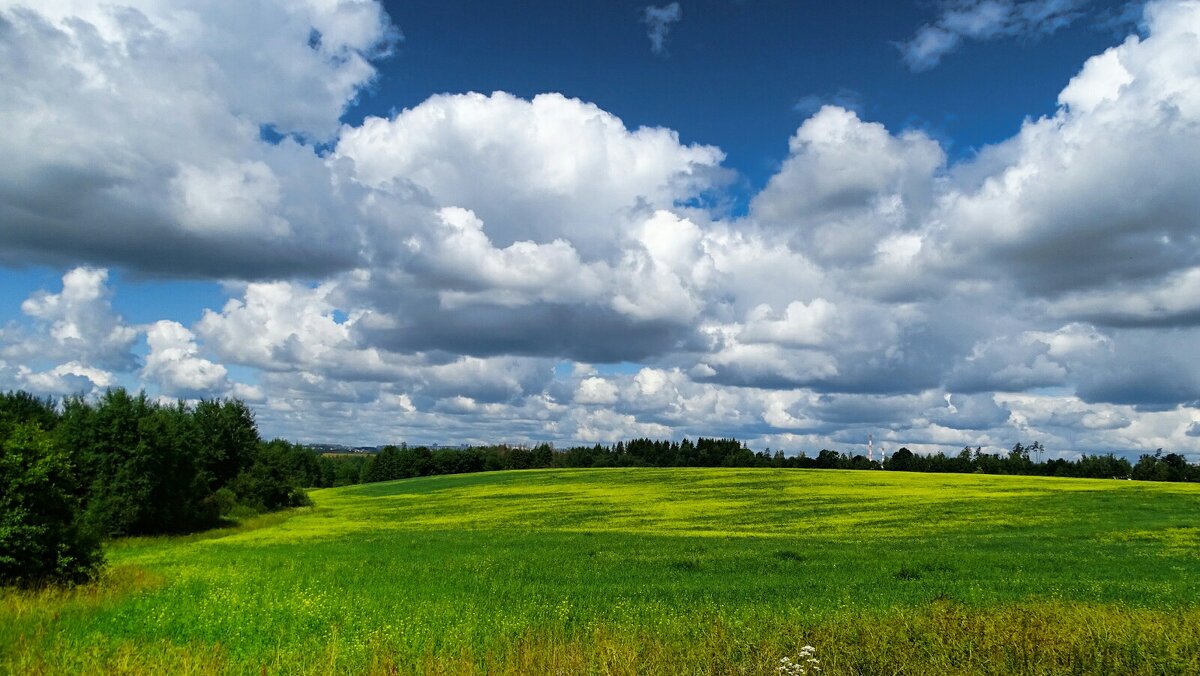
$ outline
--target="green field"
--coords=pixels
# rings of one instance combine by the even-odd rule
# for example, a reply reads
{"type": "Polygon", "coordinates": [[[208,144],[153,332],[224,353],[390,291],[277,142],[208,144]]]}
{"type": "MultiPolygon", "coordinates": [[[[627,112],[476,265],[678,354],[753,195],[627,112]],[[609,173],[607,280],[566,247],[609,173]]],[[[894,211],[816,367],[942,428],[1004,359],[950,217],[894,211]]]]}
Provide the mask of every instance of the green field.
{"type": "Polygon", "coordinates": [[[993,476],[816,470],[613,469],[521,471],[438,477],[312,491],[315,507],[260,518],[235,528],[184,537],[127,539],[108,546],[109,569],[101,583],[66,591],[0,592],[0,672],[343,673],[774,673],[780,659],[812,644],[825,673],[1200,673],[1200,485],[993,476]]]}

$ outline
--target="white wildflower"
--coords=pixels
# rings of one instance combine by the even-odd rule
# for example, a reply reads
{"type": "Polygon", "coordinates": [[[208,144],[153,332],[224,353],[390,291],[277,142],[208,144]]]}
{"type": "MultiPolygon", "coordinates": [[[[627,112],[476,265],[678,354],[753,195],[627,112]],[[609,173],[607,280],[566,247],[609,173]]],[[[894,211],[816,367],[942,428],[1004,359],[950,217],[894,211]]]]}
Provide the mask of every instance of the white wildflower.
{"type": "Polygon", "coordinates": [[[779,676],[805,676],[814,675],[820,672],[819,660],[815,656],[815,648],[806,644],[799,650],[797,662],[786,656],[780,659],[780,663],[776,670],[779,676]]]}

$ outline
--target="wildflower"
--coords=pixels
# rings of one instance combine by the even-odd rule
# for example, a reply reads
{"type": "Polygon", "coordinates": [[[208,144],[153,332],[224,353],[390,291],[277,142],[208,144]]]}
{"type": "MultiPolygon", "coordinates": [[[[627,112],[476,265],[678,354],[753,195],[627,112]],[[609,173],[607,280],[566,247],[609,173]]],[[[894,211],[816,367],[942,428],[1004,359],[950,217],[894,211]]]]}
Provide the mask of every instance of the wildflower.
{"type": "Polygon", "coordinates": [[[806,676],[818,674],[821,670],[819,665],[819,661],[815,656],[815,648],[807,645],[800,648],[797,661],[793,661],[790,657],[786,656],[781,659],[776,671],[779,676],[806,676]]]}

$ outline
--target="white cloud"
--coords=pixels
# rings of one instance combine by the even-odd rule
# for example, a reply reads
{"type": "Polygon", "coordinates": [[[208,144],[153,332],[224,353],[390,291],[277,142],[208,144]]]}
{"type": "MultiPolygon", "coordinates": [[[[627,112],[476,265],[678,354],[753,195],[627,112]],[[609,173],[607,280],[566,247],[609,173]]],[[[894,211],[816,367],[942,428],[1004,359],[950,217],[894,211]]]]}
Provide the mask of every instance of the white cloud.
{"type": "Polygon", "coordinates": [[[258,0],[228,4],[128,0],[115,4],[53,0],[30,5],[4,0],[0,5],[0,113],[6,124],[0,150],[9,159],[0,170],[0,259],[10,262],[104,263],[163,273],[258,277],[303,269],[320,273],[350,265],[359,253],[354,195],[335,189],[331,171],[306,142],[333,138],[343,111],[376,74],[369,59],[387,49],[395,34],[381,6],[373,2],[281,2],[258,0]],[[259,138],[263,126],[293,137],[274,145],[259,138]]]}
{"type": "Polygon", "coordinates": [[[881,124],[861,121],[856,113],[828,105],[804,122],[789,142],[789,156],[762,192],[754,197],[751,207],[753,217],[761,223],[793,232],[807,254],[832,265],[869,260],[875,253],[876,242],[919,223],[928,211],[934,186],[933,177],[945,163],[945,155],[938,144],[919,131],[909,131],[893,137],[881,124]]]}
{"type": "Polygon", "coordinates": [[[714,369],[716,374],[712,379],[729,384],[774,388],[797,387],[818,387],[821,382],[835,377],[839,374],[838,360],[829,354],[811,350],[791,350],[772,344],[743,344],[734,339],[729,339],[719,350],[705,357],[705,364],[714,369]]]}
{"type": "Polygon", "coordinates": [[[1058,100],[1060,104],[1080,113],[1093,111],[1107,101],[1117,101],[1122,88],[1134,82],[1134,78],[1122,64],[1117,51],[1110,50],[1088,60],[1079,74],[1072,79],[1059,95],[1058,100]]]}
{"type": "Polygon", "coordinates": [[[268,370],[287,370],[303,364],[312,369],[332,361],[342,363],[352,358],[367,371],[375,361],[371,354],[361,354],[354,350],[347,323],[337,321],[330,298],[334,285],[328,283],[312,288],[297,283],[273,282],[245,284],[242,299],[230,299],[219,313],[207,309],[195,329],[211,349],[224,360],[268,370]]]}
{"type": "Polygon", "coordinates": [[[585,265],[571,244],[562,238],[542,245],[531,241],[514,242],[503,249],[495,248],[484,231],[484,223],[468,210],[456,207],[446,207],[438,211],[440,224],[429,237],[409,239],[408,245],[413,257],[412,267],[415,273],[442,287],[440,298],[443,306],[450,308],[475,302],[502,305],[526,305],[536,302],[575,302],[598,298],[602,293],[606,271],[596,264],[585,265]]]}
{"type": "Polygon", "coordinates": [[[639,422],[634,415],[616,413],[610,410],[601,408],[593,410],[576,409],[572,415],[574,426],[573,437],[585,443],[609,443],[636,438],[662,438],[670,436],[672,430],[663,424],[639,422]]]}
{"type": "MultiPolygon", "coordinates": [[[[197,1],[124,0],[111,4],[74,0],[40,0],[33,7],[24,0],[3,0],[0,7],[20,28],[39,30],[52,41],[75,41],[66,66],[95,88],[116,87],[137,83],[163,85],[176,68],[188,68],[198,81],[170,83],[182,95],[210,94],[215,104],[258,123],[274,125],[282,133],[297,133],[324,139],[333,136],[343,109],[375,75],[369,59],[387,51],[399,34],[379,3],[368,0],[354,2],[249,0],[225,7],[197,1]],[[194,58],[192,63],[150,64],[148,58],[166,54],[194,58]],[[105,50],[111,59],[87,61],[88,50],[105,50]]],[[[136,92],[147,96],[155,92],[143,90],[136,92]]]]}
{"type": "Polygon", "coordinates": [[[646,6],[643,10],[642,22],[647,25],[647,35],[651,44],[651,51],[656,55],[663,56],[667,55],[666,40],[673,24],[679,22],[682,18],[682,9],[679,2],[672,2],[662,6],[646,6]]]}
{"type": "Polygon", "coordinates": [[[1096,323],[1112,326],[1146,326],[1186,324],[1193,325],[1200,323],[1200,267],[1192,267],[1142,285],[1114,289],[1104,288],[1070,293],[1051,304],[1050,311],[1057,316],[1082,318],[1096,323]]]}
{"type": "Polygon", "coordinates": [[[273,212],[280,202],[280,184],[272,170],[264,162],[246,162],[238,164],[227,162],[208,169],[184,165],[172,181],[171,188],[176,200],[176,210],[185,229],[203,234],[210,232],[235,234],[264,226],[271,236],[286,238],[290,233],[290,227],[287,221],[273,212]]]}
{"type": "Polygon", "coordinates": [[[0,356],[28,361],[40,360],[65,361],[108,370],[127,370],[134,365],[134,357],[131,351],[138,332],[112,310],[110,290],[107,285],[108,271],[103,269],[81,267],[68,271],[62,278],[62,291],[56,294],[45,291],[36,292],[21,304],[21,311],[35,321],[34,331],[0,331],[0,356]]]}
{"type": "Polygon", "coordinates": [[[962,0],[948,5],[936,22],[922,26],[910,41],[898,45],[905,63],[914,71],[928,70],[936,66],[944,56],[956,50],[964,40],[989,40],[1001,37],[1046,35],[1053,33],[1070,24],[1080,16],[1081,0],[962,0]]]}
{"type": "MultiPolygon", "coordinates": [[[[1200,50],[1200,5],[1193,2],[1151,4],[1148,8],[1149,37],[1133,37],[1089,61],[1059,96],[1062,107],[1052,116],[1027,122],[1015,137],[986,151],[958,172],[962,183],[942,196],[923,249],[921,265],[989,268],[1030,293],[1051,298],[1072,293],[1059,309],[1093,316],[1086,299],[1164,283],[1165,296],[1187,270],[1200,264],[1196,246],[1196,214],[1200,212],[1200,194],[1191,178],[1200,172],[1200,70],[1189,56],[1200,50]]],[[[1167,322],[1174,313],[1191,314],[1189,304],[1173,301],[1154,313],[1156,321],[1167,322]]]]}
{"type": "Polygon", "coordinates": [[[618,401],[618,391],[617,387],[605,379],[593,376],[583,379],[579,384],[574,397],[575,403],[587,405],[591,404],[610,405],[618,401]]]}
{"type": "Polygon", "coordinates": [[[430,396],[444,397],[456,394],[465,395],[483,403],[516,402],[528,394],[541,392],[548,384],[552,375],[551,366],[546,360],[515,357],[495,357],[484,359],[469,357],[460,357],[452,361],[438,364],[421,364],[410,367],[409,375],[416,383],[414,390],[430,396]]]}
{"type": "Polygon", "coordinates": [[[46,371],[36,372],[24,366],[18,368],[13,386],[29,390],[36,393],[65,396],[70,395],[89,394],[117,384],[115,375],[110,372],[73,361],[64,364],[60,364],[46,371]]]}
{"type": "Polygon", "coordinates": [[[822,298],[817,298],[808,303],[793,301],[788,305],[782,317],[777,319],[773,318],[770,306],[764,304],[756,307],[749,315],[747,325],[738,336],[740,340],[751,343],[762,342],[792,347],[819,347],[825,345],[830,336],[837,309],[835,305],[822,298]]]}
{"type": "Polygon", "coordinates": [[[149,351],[140,374],[146,381],[154,383],[163,395],[179,398],[190,399],[217,396],[229,393],[231,389],[227,369],[223,366],[201,357],[193,333],[178,322],[161,320],[148,327],[147,336],[149,351]]]}
{"type": "MultiPolygon", "coordinates": [[[[427,201],[433,208],[454,207],[470,210],[485,224],[488,238],[501,249],[521,240],[544,244],[566,237],[585,261],[601,256],[611,258],[623,233],[658,208],[668,209],[720,185],[725,176],[719,166],[725,155],[714,146],[682,145],[676,132],[661,128],[627,129],[620,119],[594,105],[557,94],[543,94],[526,101],[503,92],[491,94],[436,95],[390,119],[369,118],[359,127],[343,127],[335,157],[350,163],[356,181],[373,189],[427,201]]],[[[416,226],[412,223],[395,223],[404,232],[416,226]]]]}

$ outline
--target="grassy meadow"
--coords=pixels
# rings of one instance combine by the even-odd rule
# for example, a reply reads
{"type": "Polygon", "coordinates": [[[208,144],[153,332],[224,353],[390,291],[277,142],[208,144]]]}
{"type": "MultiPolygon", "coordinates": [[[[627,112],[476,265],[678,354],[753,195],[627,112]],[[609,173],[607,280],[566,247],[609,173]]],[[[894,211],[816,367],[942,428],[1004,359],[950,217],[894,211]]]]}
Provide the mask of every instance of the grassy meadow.
{"type": "Polygon", "coordinates": [[[108,545],[108,569],[100,582],[70,590],[0,591],[0,673],[289,673],[774,674],[780,660],[811,644],[825,674],[858,673],[1200,673],[1200,485],[997,476],[818,470],[694,469],[524,470],[436,477],[312,491],[313,507],[258,518],[234,528],[181,537],[124,539],[108,545]]]}

